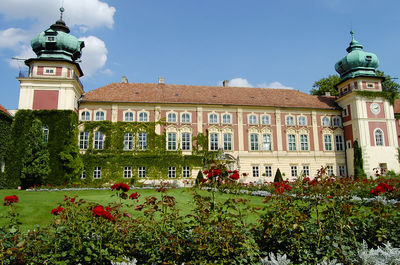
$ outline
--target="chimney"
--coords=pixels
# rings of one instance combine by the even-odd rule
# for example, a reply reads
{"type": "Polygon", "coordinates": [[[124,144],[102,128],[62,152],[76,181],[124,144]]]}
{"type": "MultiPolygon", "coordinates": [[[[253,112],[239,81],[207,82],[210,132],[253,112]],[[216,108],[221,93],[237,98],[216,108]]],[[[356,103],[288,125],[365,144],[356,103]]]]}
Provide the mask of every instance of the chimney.
{"type": "Polygon", "coordinates": [[[122,76],[122,83],[128,83],[128,80],[126,76],[122,76]]]}
{"type": "Polygon", "coordinates": [[[329,91],[325,92],[325,96],[331,96],[331,92],[327,92],[329,91]]]}
{"type": "Polygon", "coordinates": [[[229,80],[224,80],[223,83],[223,87],[228,87],[229,85],[229,80]]]}
{"type": "Polygon", "coordinates": [[[165,84],[165,78],[163,77],[158,77],[158,84],[165,84]]]}

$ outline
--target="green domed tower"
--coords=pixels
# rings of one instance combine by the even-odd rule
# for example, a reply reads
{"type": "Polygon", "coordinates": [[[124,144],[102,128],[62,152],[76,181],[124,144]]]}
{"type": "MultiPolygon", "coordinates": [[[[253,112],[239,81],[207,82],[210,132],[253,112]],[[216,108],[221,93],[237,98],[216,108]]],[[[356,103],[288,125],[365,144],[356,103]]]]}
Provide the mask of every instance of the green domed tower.
{"type": "Polygon", "coordinates": [[[354,176],[354,152],[353,145],[356,139],[362,150],[363,162],[363,167],[367,176],[374,176],[374,169],[379,167],[400,172],[400,167],[397,158],[398,157],[397,146],[398,146],[396,128],[393,106],[383,94],[382,89],[382,81],[385,79],[376,75],[376,69],[379,65],[379,61],[376,55],[372,53],[363,51],[363,46],[354,39],[354,32],[351,31],[352,39],[347,50],[348,54],[335,64],[336,71],[340,74],[341,80],[336,86],[339,92],[339,97],[336,102],[343,109],[342,114],[343,126],[346,144],[346,154],[348,174],[354,176]]]}
{"type": "Polygon", "coordinates": [[[40,33],[32,39],[31,46],[37,57],[26,60],[25,63],[29,68],[29,74],[27,77],[23,76],[18,78],[20,82],[20,90],[19,109],[27,109],[40,110],[45,109],[78,110],[78,100],[84,92],[83,87],[79,79],[84,75],[79,64],[84,46],[84,42],[79,40],[74,36],[70,34],[70,30],[62,18],[64,8],[60,8],[61,15],[59,19],[47,29],[40,33]]]}

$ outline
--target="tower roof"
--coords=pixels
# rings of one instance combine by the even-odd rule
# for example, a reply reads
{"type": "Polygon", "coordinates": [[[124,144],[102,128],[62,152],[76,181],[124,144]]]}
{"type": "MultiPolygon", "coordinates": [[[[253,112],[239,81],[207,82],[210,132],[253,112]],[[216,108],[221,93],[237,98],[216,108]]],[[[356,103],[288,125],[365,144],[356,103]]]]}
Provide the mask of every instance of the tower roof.
{"type": "Polygon", "coordinates": [[[343,81],[347,79],[352,78],[359,76],[376,76],[376,69],[379,65],[379,61],[376,55],[372,53],[363,51],[363,46],[359,42],[355,40],[353,31],[351,31],[352,39],[349,45],[349,47],[345,50],[349,53],[335,64],[335,69],[340,75],[343,81]]]}
{"type": "Polygon", "coordinates": [[[62,19],[62,15],[64,11],[64,8],[60,8],[61,15],[59,20],[58,20],[46,30],[40,33],[35,37],[31,41],[31,45],[33,50],[36,54],[38,58],[45,58],[60,59],[67,60],[72,62],[79,61],[81,54],[81,50],[85,46],[83,41],[79,41],[75,36],[69,34],[70,30],[66,24],[62,19]]]}

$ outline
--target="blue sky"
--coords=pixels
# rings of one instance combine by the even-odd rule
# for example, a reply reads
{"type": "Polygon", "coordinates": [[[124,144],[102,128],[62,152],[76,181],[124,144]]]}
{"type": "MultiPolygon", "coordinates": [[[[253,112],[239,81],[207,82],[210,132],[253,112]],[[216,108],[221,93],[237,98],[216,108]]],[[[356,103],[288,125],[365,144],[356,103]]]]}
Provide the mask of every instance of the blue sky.
{"type": "Polygon", "coordinates": [[[352,27],[355,32],[355,38],[364,46],[364,50],[377,54],[380,61],[379,69],[394,77],[400,77],[399,63],[400,59],[400,0],[373,1],[369,0],[283,0],[277,1],[259,0],[60,0],[0,0],[0,69],[2,82],[0,104],[11,110],[18,107],[19,83],[16,78],[20,69],[24,69],[23,62],[9,61],[11,57],[28,58],[34,56],[30,47],[30,40],[41,31],[45,30],[59,18],[59,8],[63,2],[65,9],[64,20],[71,29],[71,34],[85,41],[86,46],[83,50],[82,65],[85,76],[82,80],[85,92],[114,82],[120,82],[124,74],[130,82],[156,83],[158,76],[164,76],[167,84],[219,85],[222,80],[231,80],[231,85],[262,87],[287,87],[309,93],[314,81],[335,73],[334,64],[346,54],[346,49],[351,39],[349,32],[352,27]]]}

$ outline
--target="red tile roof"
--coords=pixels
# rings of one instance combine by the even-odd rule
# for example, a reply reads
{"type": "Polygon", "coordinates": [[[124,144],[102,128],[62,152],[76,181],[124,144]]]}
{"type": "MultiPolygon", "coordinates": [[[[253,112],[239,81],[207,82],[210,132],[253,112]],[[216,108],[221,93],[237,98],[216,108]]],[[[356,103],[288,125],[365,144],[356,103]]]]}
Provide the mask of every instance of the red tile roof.
{"type": "Polygon", "coordinates": [[[339,109],[335,102],[335,97],[329,96],[314,96],[296,90],[263,88],[202,86],[186,85],[158,84],[139,83],[113,83],[85,93],[81,102],[86,102],[151,103],[201,104],[233,105],[250,106],[291,107],[298,108],[337,109],[339,109]]]}
{"type": "Polygon", "coordinates": [[[13,117],[1,104],[0,107],[0,112],[3,112],[8,115],[8,116],[13,117]]]}

